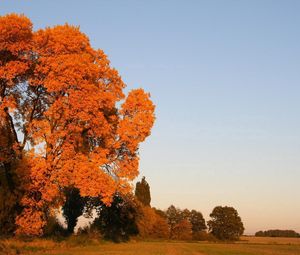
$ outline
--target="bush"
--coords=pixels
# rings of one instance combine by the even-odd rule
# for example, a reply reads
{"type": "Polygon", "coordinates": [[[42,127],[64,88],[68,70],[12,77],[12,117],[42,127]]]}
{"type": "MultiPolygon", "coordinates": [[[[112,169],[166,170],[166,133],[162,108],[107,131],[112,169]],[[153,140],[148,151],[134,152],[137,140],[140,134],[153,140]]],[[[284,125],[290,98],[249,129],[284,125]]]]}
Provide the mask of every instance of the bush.
{"type": "Polygon", "coordinates": [[[67,229],[62,226],[58,221],[56,217],[52,216],[51,215],[48,219],[47,223],[44,228],[44,236],[47,237],[65,237],[69,234],[68,233],[67,229]]]}
{"type": "Polygon", "coordinates": [[[87,236],[91,239],[95,239],[99,240],[103,239],[103,237],[98,229],[94,228],[90,228],[92,227],[89,225],[85,225],[87,226],[81,227],[79,228],[76,234],[76,236],[87,236]]]}
{"type": "Polygon", "coordinates": [[[20,252],[18,248],[14,247],[8,247],[10,246],[3,244],[5,243],[0,243],[0,254],[4,254],[11,255],[20,254],[20,252]]]}
{"type": "Polygon", "coordinates": [[[72,235],[66,239],[66,245],[71,247],[75,247],[80,246],[78,247],[93,245],[97,243],[97,241],[96,240],[91,238],[87,235],[72,235]]]}
{"type": "Polygon", "coordinates": [[[200,232],[193,233],[192,237],[193,239],[194,240],[199,241],[203,241],[216,242],[217,241],[216,236],[215,238],[212,234],[205,231],[198,231],[200,232]]]}

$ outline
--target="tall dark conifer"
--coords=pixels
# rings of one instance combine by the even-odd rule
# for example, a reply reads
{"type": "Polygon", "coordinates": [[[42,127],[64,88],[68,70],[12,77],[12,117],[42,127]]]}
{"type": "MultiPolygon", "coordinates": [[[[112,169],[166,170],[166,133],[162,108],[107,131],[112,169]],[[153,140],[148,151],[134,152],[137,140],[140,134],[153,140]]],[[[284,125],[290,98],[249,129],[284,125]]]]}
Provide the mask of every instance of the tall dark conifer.
{"type": "Polygon", "coordinates": [[[66,220],[68,233],[70,234],[74,233],[74,229],[76,226],[78,219],[78,217],[82,215],[83,213],[85,203],[84,202],[84,198],[80,196],[80,194],[79,189],[72,187],[65,189],[65,191],[66,201],[62,209],[63,209],[63,216],[64,216],[66,220]]]}
{"type": "Polygon", "coordinates": [[[145,179],[145,177],[143,177],[141,181],[136,183],[135,195],[140,202],[144,205],[146,206],[150,206],[151,198],[150,191],[150,187],[148,183],[145,179]]]}

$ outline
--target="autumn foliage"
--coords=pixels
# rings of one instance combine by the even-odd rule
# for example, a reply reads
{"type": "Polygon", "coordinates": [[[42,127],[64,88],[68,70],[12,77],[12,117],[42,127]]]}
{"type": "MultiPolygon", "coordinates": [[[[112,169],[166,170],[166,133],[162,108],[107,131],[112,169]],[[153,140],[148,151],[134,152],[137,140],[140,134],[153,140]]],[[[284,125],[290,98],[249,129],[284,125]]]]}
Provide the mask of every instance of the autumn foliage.
{"type": "Polygon", "coordinates": [[[157,214],[155,210],[149,206],[144,206],[141,202],[139,209],[139,216],[137,220],[137,224],[139,232],[140,237],[145,238],[152,238],[156,239],[158,238],[163,239],[167,239],[169,236],[169,227],[166,219],[157,214]]]}
{"type": "Polygon", "coordinates": [[[64,204],[64,190],[69,187],[77,187],[82,197],[98,197],[106,204],[110,204],[116,191],[125,193],[130,190],[130,183],[138,174],[138,146],[149,135],[154,122],[154,106],[150,99],[150,95],[141,89],[132,90],[126,97],[123,92],[125,85],[117,71],[110,66],[110,62],[102,50],[96,50],[91,47],[88,37],[75,27],[66,24],[33,31],[31,21],[23,15],[10,14],[0,18],[0,146],[1,190],[9,190],[7,201],[12,198],[19,211],[15,218],[16,234],[41,235],[47,220],[53,214],[53,210],[64,204]]]}

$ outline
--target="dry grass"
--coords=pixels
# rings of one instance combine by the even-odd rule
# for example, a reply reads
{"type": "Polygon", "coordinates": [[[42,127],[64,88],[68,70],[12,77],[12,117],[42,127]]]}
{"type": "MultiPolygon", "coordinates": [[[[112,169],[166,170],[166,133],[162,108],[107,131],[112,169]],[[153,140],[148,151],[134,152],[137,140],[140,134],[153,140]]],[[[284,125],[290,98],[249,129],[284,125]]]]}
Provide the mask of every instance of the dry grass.
{"type": "Polygon", "coordinates": [[[194,243],[161,241],[159,242],[134,242],[115,244],[107,242],[101,242],[80,237],[78,238],[74,237],[61,242],[55,242],[50,240],[38,239],[27,241],[23,241],[15,239],[4,240],[0,241],[0,254],[19,254],[48,255],[52,254],[67,255],[94,255],[98,254],[103,255],[185,255],[269,255],[300,255],[300,239],[294,238],[269,238],[243,237],[241,242],[233,243],[212,243],[202,242],[194,243]],[[2,247],[5,246],[5,251],[2,247]]]}
{"type": "Polygon", "coordinates": [[[243,236],[241,239],[242,242],[252,243],[259,244],[291,244],[300,245],[300,238],[294,238],[276,237],[263,237],[247,236],[243,236]]]}

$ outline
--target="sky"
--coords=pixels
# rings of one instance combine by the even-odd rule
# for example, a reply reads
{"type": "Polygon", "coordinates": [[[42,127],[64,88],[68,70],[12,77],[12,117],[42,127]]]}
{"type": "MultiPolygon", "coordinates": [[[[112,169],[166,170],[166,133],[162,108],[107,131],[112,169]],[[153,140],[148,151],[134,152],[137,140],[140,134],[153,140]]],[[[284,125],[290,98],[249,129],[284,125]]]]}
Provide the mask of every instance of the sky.
{"type": "Polygon", "coordinates": [[[215,206],[226,205],[236,208],[244,223],[247,235],[259,230],[276,229],[293,229],[300,232],[300,86],[300,1],[253,0],[185,1],[120,1],[1,1],[0,3],[0,16],[12,12],[26,14],[32,21],[35,29],[67,23],[80,27],[82,32],[88,35],[93,47],[103,49],[114,67],[118,70],[127,85],[127,90],[140,87],[150,92],[156,107],[156,121],[150,137],[140,146],[140,177],[145,176],[151,187],[152,206],[165,209],[172,204],[179,207],[200,210],[206,219],[215,206]]]}

